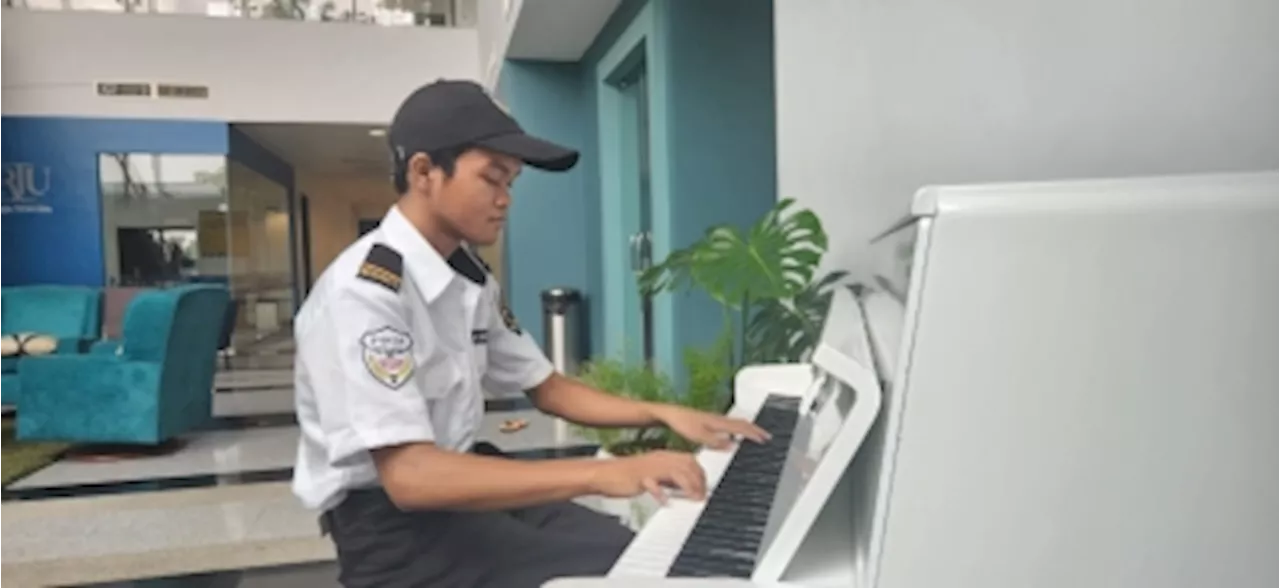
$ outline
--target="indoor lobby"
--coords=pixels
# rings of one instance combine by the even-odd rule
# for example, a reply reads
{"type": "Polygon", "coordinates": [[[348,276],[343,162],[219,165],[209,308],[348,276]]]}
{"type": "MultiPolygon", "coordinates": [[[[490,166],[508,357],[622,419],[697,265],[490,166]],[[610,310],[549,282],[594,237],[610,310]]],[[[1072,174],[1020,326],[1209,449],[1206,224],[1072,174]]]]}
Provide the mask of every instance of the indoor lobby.
{"type": "MultiPolygon", "coordinates": [[[[494,361],[496,334],[526,337],[560,372],[640,404],[638,427],[576,425],[536,409],[529,395],[469,387],[476,445],[521,461],[513,468],[628,468],[657,450],[691,454],[710,492],[702,502],[649,479],[627,498],[576,483],[574,501],[638,532],[608,573],[544,588],[1014,588],[1276,586],[1274,433],[1278,430],[1276,306],[1280,215],[1276,0],[6,0],[3,7],[3,192],[0,204],[2,571],[6,587],[338,587],[335,539],[291,487],[309,424],[298,366],[298,311],[343,251],[373,231],[397,201],[389,126],[404,98],[433,80],[472,81],[527,133],[578,151],[575,167],[558,173],[525,166],[507,188],[499,239],[475,252],[498,287],[490,327],[457,329],[455,372],[494,361]],[[685,439],[658,406],[754,422],[777,443],[730,443],[725,452],[685,439]]],[[[412,258],[353,271],[399,293],[412,258]]],[[[380,378],[375,345],[349,338],[358,374],[380,378]]],[[[381,349],[398,370],[406,350],[381,349]]],[[[423,484],[480,477],[434,475],[423,484]]]]}

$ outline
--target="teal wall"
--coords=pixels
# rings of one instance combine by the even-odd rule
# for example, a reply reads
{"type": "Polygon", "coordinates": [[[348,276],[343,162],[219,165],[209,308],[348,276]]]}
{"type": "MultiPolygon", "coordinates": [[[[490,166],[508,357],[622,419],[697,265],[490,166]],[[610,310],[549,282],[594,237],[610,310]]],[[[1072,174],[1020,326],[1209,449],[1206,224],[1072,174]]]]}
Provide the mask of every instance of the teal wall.
{"type": "Polygon", "coordinates": [[[581,150],[580,164],[569,173],[548,173],[526,168],[514,189],[513,210],[508,219],[504,250],[507,299],[523,325],[538,342],[543,341],[539,292],[550,286],[580,287],[585,297],[585,352],[589,357],[604,354],[605,326],[601,246],[600,160],[597,139],[596,87],[591,73],[602,55],[621,34],[645,1],[624,0],[579,63],[569,64],[507,60],[501,72],[497,93],[526,130],[581,150]],[[578,209],[567,209],[556,205],[577,203],[578,209]]]}
{"type": "MultiPolygon", "coordinates": [[[[680,248],[702,237],[708,226],[727,222],[747,228],[777,202],[773,40],[773,5],[769,0],[703,0],[684,2],[672,0],[660,3],[659,26],[664,27],[668,98],[666,154],[670,186],[670,244],[680,248]]],[[[677,349],[710,344],[723,326],[722,314],[718,305],[702,292],[674,296],[674,343],[677,349]]]]}
{"type": "MultiPolygon", "coordinates": [[[[644,37],[648,62],[654,243],[656,259],[700,237],[709,225],[728,222],[747,227],[776,201],[772,5],[768,0],[624,1],[579,63],[558,64],[509,61],[502,70],[498,92],[527,130],[582,149],[580,165],[569,174],[549,174],[528,170],[517,183],[506,243],[507,291],[515,312],[541,341],[539,290],[556,284],[581,288],[588,298],[589,354],[599,355],[618,346],[606,340],[605,296],[618,296],[617,285],[629,273],[624,265],[613,262],[623,228],[617,225],[617,195],[610,193],[609,140],[616,135],[616,119],[600,89],[600,76],[613,66],[621,50],[644,37]]],[[[661,296],[655,303],[656,361],[683,381],[680,349],[711,342],[722,326],[721,315],[709,297],[698,293],[661,296]]]]}
{"type": "MultiPolygon", "coordinates": [[[[569,172],[557,173],[545,172],[526,166],[513,189],[513,201],[504,242],[505,289],[509,303],[522,325],[539,343],[543,340],[540,291],[553,287],[573,287],[588,295],[599,290],[599,198],[590,185],[595,183],[598,158],[594,150],[594,124],[586,85],[582,83],[581,67],[577,64],[510,62],[503,68],[499,94],[527,132],[583,151],[579,165],[569,172]]],[[[595,297],[587,296],[587,321],[597,332],[601,327],[595,297]]],[[[599,336],[586,333],[588,345],[599,336]]]]}

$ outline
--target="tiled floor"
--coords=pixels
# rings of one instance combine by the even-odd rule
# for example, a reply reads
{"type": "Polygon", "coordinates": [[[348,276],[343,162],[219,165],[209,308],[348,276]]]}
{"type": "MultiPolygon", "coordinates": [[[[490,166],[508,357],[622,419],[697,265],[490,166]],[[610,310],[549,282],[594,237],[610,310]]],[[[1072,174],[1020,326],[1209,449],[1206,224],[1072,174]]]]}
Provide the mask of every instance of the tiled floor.
{"type": "Polygon", "coordinates": [[[163,587],[200,588],[328,588],[337,586],[338,567],[335,562],[318,562],[306,564],[295,564],[231,571],[165,577],[136,581],[113,582],[87,585],[83,588],[159,588],[163,587]]]}
{"type": "MultiPolygon", "coordinates": [[[[174,454],[121,461],[93,463],[63,460],[5,488],[2,555],[5,586],[79,585],[117,582],[111,585],[254,586],[333,586],[332,543],[320,536],[315,514],[302,508],[289,491],[288,482],[299,432],[293,418],[289,372],[285,371],[220,373],[214,405],[220,428],[189,436],[186,446],[174,454]],[[157,579],[143,583],[118,583],[140,578],[157,579]]],[[[588,454],[594,451],[579,438],[556,439],[554,421],[518,402],[497,402],[492,408],[506,410],[487,415],[480,437],[509,452],[533,459],[554,450],[588,454]],[[508,418],[526,418],[530,426],[511,435],[500,432],[499,425],[508,418]]]]}
{"type": "Polygon", "coordinates": [[[21,502],[6,504],[3,519],[3,574],[7,586],[63,585],[332,560],[332,545],[320,535],[315,515],[300,507],[290,494],[287,482],[271,483],[21,502]]]}

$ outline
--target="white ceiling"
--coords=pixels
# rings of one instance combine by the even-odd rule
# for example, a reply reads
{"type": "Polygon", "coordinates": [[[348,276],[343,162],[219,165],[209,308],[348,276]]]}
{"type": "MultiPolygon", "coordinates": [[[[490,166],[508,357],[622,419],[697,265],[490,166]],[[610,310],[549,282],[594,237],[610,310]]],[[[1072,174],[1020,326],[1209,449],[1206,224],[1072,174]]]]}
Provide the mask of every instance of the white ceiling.
{"type": "MultiPolygon", "coordinates": [[[[313,173],[386,175],[389,171],[389,158],[384,138],[370,135],[370,125],[281,123],[242,123],[234,125],[260,144],[290,163],[296,170],[313,173]]],[[[590,46],[622,0],[523,0],[506,54],[507,58],[571,62],[579,60],[590,46]]]]}
{"type": "Polygon", "coordinates": [[[621,0],[523,0],[507,51],[507,58],[571,62],[578,61],[590,46],[621,0]]]}
{"type": "Polygon", "coordinates": [[[288,162],[298,171],[313,173],[355,175],[370,174],[384,176],[390,172],[389,155],[384,137],[371,136],[370,131],[373,127],[366,125],[279,123],[251,123],[233,125],[261,145],[288,162]]]}

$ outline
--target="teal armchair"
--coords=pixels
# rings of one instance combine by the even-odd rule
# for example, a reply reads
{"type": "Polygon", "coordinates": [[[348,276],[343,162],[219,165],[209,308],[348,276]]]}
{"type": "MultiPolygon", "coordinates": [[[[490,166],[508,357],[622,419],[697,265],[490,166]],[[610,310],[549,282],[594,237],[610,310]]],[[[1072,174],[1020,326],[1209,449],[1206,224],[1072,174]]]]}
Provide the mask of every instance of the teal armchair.
{"type": "MultiPolygon", "coordinates": [[[[95,288],[57,285],[9,286],[0,291],[0,322],[4,335],[16,335],[24,333],[33,333],[52,336],[58,340],[56,355],[70,355],[86,352],[91,343],[100,337],[101,291],[95,288]]],[[[17,375],[18,365],[27,358],[19,356],[3,357],[0,367],[0,398],[4,405],[18,406],[20,398],[20,385],[17,375]]]]}
{"type": "Polygon", "coordinates": [[[195,285],[141,293],[132,300],[125,313],[122,340],[95,344],[91,353],[74,356],[50,356],[26,358],[18,367],[24,401],[17,418],[18,439],[92,443],[158,444],[206,425],[212,418],[212,393],[219,333],[229,294],[223,286],[195,285]]]}

